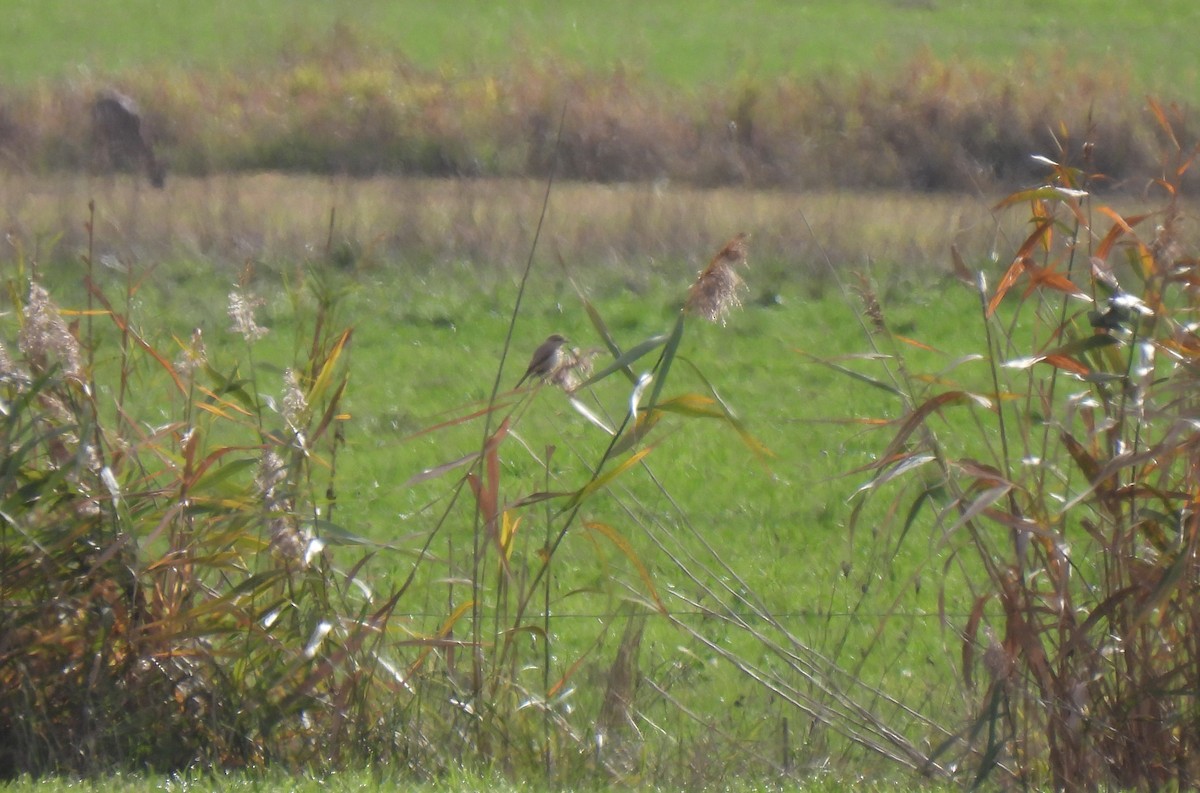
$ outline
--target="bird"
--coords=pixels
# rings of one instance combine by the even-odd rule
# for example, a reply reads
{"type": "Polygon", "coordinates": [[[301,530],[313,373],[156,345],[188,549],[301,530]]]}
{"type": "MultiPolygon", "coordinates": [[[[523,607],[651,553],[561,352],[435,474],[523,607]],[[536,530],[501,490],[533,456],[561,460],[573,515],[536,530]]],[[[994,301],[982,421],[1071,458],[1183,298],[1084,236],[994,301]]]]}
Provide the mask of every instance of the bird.
{"type": "Polygon", "coordinates": [[[529,364],[524,374],[514,388],[518,388],[532,377],[536,376],[544,378],[548,377],[561,367],[563,362],[563,348],[567,341],[562,335],[552,334],[534,351],[529,364]]]}

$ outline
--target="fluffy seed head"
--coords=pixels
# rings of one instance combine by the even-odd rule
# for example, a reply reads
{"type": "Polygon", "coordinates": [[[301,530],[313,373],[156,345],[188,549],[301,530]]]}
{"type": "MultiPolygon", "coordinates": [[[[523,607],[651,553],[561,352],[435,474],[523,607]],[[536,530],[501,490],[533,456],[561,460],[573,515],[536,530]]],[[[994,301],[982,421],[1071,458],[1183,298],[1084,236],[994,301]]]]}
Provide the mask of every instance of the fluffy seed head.
{"type": "Polygon", "coordinates": [[[231,330],[242,335],[247,342],[253,342],[265,336],[268,330],[256,324],[254,311],[265,303],[261,298],[247,296],[238,290],[230,292],[228,312],[233,322],[231,330]]]}
{"type": "Polygon", "coordinates": [[[723,326],[730,310],[741,306],[740,292],[745,288],[745,283],[735,270],[737,264],[747,264],[747,246],[748,234],[743,232],[730,239],[700,274],[690,289],[684,311],[699,316],[711,322],[720,322],[723,326]]]}
{"type": "Polygon", "coordinates": [[[82,354],[77,339],[72,335],[46,290],[35,282],[30,285],[29,299],[24,309],[25,322],[19,334],[19,346],[32,367],[40,371],[45,371],[57,362],[67,376],[83,380],[82,354]]]}

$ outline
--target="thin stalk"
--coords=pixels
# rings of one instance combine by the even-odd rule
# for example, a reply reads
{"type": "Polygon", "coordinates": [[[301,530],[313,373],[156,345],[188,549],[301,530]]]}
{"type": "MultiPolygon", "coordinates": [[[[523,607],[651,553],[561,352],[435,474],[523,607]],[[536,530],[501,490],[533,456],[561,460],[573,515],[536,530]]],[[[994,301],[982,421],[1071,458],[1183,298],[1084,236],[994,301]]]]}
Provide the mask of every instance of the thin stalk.
{"type": "MultiPolygon", "coordinates": [[[[546,574],[543,589],[543,688],[544,708],[543,712],[544,732],[544,771],[548,782],[552,777],[552,754],[551,750],[552,716],[550,709],[549,696],[551,685],[551,667],[553,655],[551,645],[551,576],[546,574]]],[[[551,460],[555,450],[554,446],[548,445],[546,449],[544,472],[544,490],[549,493],[551,482],[551,460]]],[[[550,503],[546,502],[544,524],[545,528],[544,547],[548,548],[552,539],[552,517],[550,503]]]]}
{"type": "MultiPolygon", "coordinates": [[[[494,405],[500,391],[501,379],[504,375],[504,365],[510,350],[516,324],[533,267],[534,258],[543,228],[557,171],[558,154],[568,106],[564,103],[561,111],[554,147],[555,154],[545,188],[539,216],[508,324],[499,362],[488,402],[489,407],[494,405]]],[[[477,498],[474,513],[473,547],[471,583],[472,591],[472,696],[477,699],[482,689],[483,653],[480,594],[480,569],[482,562],[484,541],[479,502],[477,498]]],[[[487,410],[483,424],[483,433],[480,446],[481,450],[486,448],[492,433],[492,411],[487,410]]],[[[481,454],[474,467],[482,465],[485,455],[481,454]]],[[[521,605],[525,604],[526,596],[522,594],[521,605]]],[[[535,580],[530,587],[537,585],[535,580]]]]}

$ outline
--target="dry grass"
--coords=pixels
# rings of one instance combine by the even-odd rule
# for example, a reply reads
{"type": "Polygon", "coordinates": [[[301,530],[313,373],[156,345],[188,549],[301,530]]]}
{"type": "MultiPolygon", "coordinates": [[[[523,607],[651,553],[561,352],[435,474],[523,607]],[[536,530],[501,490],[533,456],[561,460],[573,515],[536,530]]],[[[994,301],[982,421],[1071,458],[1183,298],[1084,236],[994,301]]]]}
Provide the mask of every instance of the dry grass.
{"type": "MultiPolygon", "coordinates": [[[[109,252],[127,261],[201,260],[239,266],[248,259],[271,261],[309,259],[325,250],[330,213],[334,210],[334,260],[339,265],[368,270],[399,260],[416,269],[445,262],[470,262],[485,270],[510,273],[526,258],[544,184],[524,180],[375,178],[364,180],[263,174],[173,179],[165,191],[156,191],[131,178],[84,179],[70,176],[33,177],[1,176],[4,228],[31,249],[39,236],[62,233],[58,253],[69,256],[85,247],[87,233],[77,219],[89,200],[96,200],[98,237],[109,252]]],[[[594,267],[627,274],[635,282],[652,276],[660,263],[701,260],[712,241],[734,228],[747,228],[753,235],[756,260],[769,279],[800,274],[820,276],[826,252],[836,264],[860,266],[870,259],[916,271],[944,269],[951,242],[966,250],[990,250],[1020,230],[1017,223],[996,219],[984,198],[938,194],[750,191],[738,188],[701,189],[665,184],[605,185],[560,182],[553,193],[539,257],[568,262],[585,272],[594,267]]]]}

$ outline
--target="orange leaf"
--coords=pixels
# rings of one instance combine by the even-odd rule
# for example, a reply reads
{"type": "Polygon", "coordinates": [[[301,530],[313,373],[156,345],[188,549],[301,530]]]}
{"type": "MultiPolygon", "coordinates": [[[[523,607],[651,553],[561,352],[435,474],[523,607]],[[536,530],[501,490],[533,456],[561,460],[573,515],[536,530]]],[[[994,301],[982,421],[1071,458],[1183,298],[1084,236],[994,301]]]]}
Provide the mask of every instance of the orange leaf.
{"type": "Polygon", "coordinates": [[[986,316],[991,317],[1004,297],[1025,270],[1025,258],[1016,259],[1001,279],[994,294],[987,307],[986,316]]]}
{"type": "Polygon", "coordinates": [[[1082,376],[1089,374],[1091,370],[1086,366],[1066,356],[1060,355],[1049,355],[1044,358],[1043,362],[1060,369],[1078,374],[1082,376]]]}
{"type": "Polygon", "coordinates": [[[1147,102],[1152,112],[1156,118],[1159,124],[1171,140],[1176,149],[1181,148],[1174,132],[1173,128],[1160,104],[1152,97],[1147,97],[1147,102]]]}
{"type": "Polygon", "coordinates": [[[942,352],[941,350],[917,341],[913,339],[896,334],[893,337],[898,341],[923,350],[934,352],[942,352]]]}
{"type": "Polygon", "coordinates": [[[1044,268],[1033,264],[1028,264],[1026,268],[1031,277],[1031,284],[1026,294],[1038,287],[1045,287],[1068,294],[1086,296],[1085,292],[1064,275],[1049,267],[1044,268]]]}
{"type": "Polygon", "coordinates": [[[882,456],[884,460],[894,458],[900,451],[908,437],[928,416],[946,406],[971,402],[973,398],[966,392],[957,390],[942,393],[928,400],[909,414],[905,419],[899,430],[882,456]]]}

